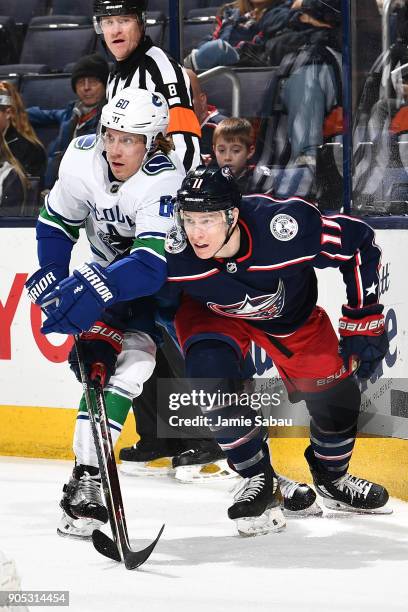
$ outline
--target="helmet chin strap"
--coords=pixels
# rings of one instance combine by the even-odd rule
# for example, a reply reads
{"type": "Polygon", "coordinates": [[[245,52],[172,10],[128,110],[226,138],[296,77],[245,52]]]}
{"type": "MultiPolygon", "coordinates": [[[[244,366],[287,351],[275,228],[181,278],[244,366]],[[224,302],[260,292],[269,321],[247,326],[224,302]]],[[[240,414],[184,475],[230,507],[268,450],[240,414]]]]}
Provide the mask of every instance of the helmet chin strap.
{"type": "Polygon", "coordinates": [[[218,252],[229,242],[234,232],[237,227],[237,222],[232,228],[233,219],[228,214],[229,211],[227,211],[227,218],[226,222],[228,226],[228,227],[225,238],[222,244],[217,250],[212,257],[216,257],[218,252]]]}

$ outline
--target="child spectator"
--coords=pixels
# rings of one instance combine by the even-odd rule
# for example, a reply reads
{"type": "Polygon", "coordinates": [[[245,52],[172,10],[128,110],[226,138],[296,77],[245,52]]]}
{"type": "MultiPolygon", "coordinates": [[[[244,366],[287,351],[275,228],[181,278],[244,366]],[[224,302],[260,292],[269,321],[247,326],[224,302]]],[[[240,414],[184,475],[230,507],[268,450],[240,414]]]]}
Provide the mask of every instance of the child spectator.
{"type": "Polygon", "coordinates": [[[44,148],[31,125],[21,97],[14,85],[6,80],[0,83],[0,129],[11,152],[20,165],[27,176],[40,177],[44,176],[46,164],[46,156],[44,148]]]}
{"type": "Polygon", "coordinates": [[[233,117],[225,119],[218,124],[214,131],[213,138],[213,148],[217,163],[219,167],[229,166],[238,183],[241,193],[245,194],[250,192],[251,188],[253,169],[248,163],[255,150],[253,129],[251,123],[246,119],[233,117]]]}
{"type": "Polygon", "coordinates": [[[82,57],[72,69],[72,88],[78,98],[70,103],[64,108],[47,110],[36,107],[31,107],[27,109],[28,114],[33,125],[39,127],[59,126],[59,132],[57,138],[48,146],[48,165],[44,184],[45,188],[51,188],[56,180],[61,159],[72,139],[83,135],[95,133],[98,125],[102,108],[106,102],[106,85],[109,73],[109,67],[105,59],[97,54],[82,57]]]}
{"type": "Polygon", "coordinates": [[[28,186],[28,181],[20,164],[12,154],[5,140],[2,130],[0,130],[0,216],[17,216],[21,214],[25,200],[26,193],[28,186]]]}

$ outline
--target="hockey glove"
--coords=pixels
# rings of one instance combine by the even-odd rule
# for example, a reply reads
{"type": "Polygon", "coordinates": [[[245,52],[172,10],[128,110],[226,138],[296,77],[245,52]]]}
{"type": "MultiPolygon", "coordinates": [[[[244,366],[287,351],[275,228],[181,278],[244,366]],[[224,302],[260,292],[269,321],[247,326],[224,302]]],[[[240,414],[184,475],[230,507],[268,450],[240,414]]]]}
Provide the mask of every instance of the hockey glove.
{"type": "Polygon", "coordinates": [[[78,269],[74,270],[73,274],[64,280],[51,292],[43,296],[40,305],[48,317],[41,329],[42,334],[47,334],[53,332],[65,334],[76,334],[88,329],[96,320],[100,319],[103,310],[115,301],[117,291],[108,283],[106,275],[103,270],[98,264],[92,263],[88,264],[84,263],[78,269]]]}
{"type": "MultiPolygon", "coordinates": [[[[92,378],[93,367],[96,363],[103,364],[106,374],[101,386],[106,385],[116,369],[117,357],[121,353],[123,346],[124,336],[122,332],[113,328],[101,321],[96,321],[88,331],[81,334],[79,340],[82,350],[83,364],[87,375],[92,378]]],[[[71,369],[74,373],[78,381],[82,382],[75,344],[69,353],[68,360],[71,369]]]]}
{"type": "Polygon", "coordinates": [[[388,351],[389,343],[384,325],[383,306],[379,304],[375,304],[362,308],[351,308],[345,305],[342,309],[343,317],[340,318],[339,325],[340,340],[339,347],[339,352],[348,371],[352,371],[352,363],[354,359],[358,364],[356,371],[357,376],[362,379],[366,379],[373,375],[378,366],[388,351]]]}
{"type": "Polygon", "coordinates": [[[36,304],[41,304],[42,297],[54,289],[60,281],[69,275],[69,271],[53,264],[48,264],[48,265],[38,270],[26,281],[25,286],[28,292],[28,295],[32,302],[36,304]]]}

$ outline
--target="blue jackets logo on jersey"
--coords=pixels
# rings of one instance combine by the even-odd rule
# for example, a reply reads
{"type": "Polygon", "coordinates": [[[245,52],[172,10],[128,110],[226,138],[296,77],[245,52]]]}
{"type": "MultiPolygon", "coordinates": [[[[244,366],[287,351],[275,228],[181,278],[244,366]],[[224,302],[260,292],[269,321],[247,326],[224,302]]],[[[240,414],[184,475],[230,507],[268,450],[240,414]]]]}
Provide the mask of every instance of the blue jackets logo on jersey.
{"type": "Polygon", "coordinates": [[[283,309],[285,302],[285,291],[283,282],[280,278],[276,293],[260,296],[253,298],[247,295],[243,301],[233,304],[225,305],[221,305],[211,302],[207,302],[207,307],[217,314],[230,317],[247,319],[252,320],[257,320],[270,319],[279,317],[283,309]]]}

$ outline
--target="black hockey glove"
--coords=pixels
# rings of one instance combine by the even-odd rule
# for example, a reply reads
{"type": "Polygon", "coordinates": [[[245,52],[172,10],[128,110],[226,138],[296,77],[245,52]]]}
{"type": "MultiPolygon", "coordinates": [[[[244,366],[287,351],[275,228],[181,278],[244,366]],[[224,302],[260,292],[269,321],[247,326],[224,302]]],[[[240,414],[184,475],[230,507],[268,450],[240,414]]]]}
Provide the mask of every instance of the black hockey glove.
{"type": "Polygon", "coordinates": [[[359,378],[366,379],[373,375],[378,366],[388,351],[389,343],[384,325],[383,306],[379,304],[374,304],[363,308],[351,308],[346,305],[342,307],[343,316],[339,321],[339,331],[340,335],[339,352],[347,369],[353,372],[353,361],[359,366],[354,370],[359,378]]]}
{"type": "MultiPolygon", "coordinates": [[[[100,321],[96,321],[88,331],[81,333],[79,340],[81,345],[85,371],[91,379],[93,366],[98,363],[103,364],[106,374],[101,386],[105,386],[115,371],[118,356],[121,352],[123,347],[124,336],[122,332],[100,321]]],[[[68,359],[71,368],[79,382],[82,382],[76,349],[74,344],[69,354],[68,359]]]]}

